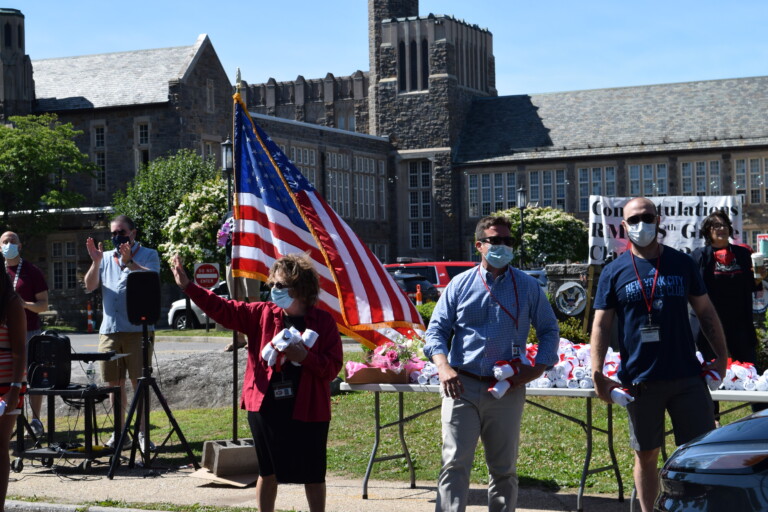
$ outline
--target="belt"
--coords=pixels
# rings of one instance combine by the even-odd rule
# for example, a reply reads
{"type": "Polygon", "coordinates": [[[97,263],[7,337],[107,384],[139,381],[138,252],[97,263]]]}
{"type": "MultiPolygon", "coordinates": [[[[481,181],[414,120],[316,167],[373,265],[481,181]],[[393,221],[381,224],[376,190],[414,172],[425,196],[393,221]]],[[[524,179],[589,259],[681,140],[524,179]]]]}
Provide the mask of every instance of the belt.
{"type": "Polygon", "coordinates": [[[496,378],[492,376],[483,376],[477,375],[471,372],[464,370],[460,368],[456,368],[452,368],[459,374],[469,377],[482,382],[496,382],[496,378]]]}

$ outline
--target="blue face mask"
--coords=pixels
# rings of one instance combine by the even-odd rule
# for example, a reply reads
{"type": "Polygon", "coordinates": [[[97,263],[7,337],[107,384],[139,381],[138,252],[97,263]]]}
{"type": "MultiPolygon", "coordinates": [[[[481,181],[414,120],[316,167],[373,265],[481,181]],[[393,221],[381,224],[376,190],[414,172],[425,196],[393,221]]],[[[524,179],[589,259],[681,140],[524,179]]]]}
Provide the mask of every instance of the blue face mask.
{"type": "Polygon", "coordinates": [[[290,288],[283,288],[279,289],[273,286],[270,293],[272,302],[282,309],[286,309],[290,308],[293,304],[295,299],[290,296],[290,288]]]}
{"type": "Polygon", "coordinates": [[[117,249],[124,243],[129,243],[130,241],[130,237],[128,236],[113,236],[111,240],[115,249],[117,249]]]}
{"type": "Polygon", "coordinates": [[[485,258],[488,264],[495,268],[499,269],[503,268],[511,262],[514,257],[514,252],[511,247],[504,245],[491,245],[485,255],[485,258]]]}
{"type": "Polygon", "coordinates": [[[5,259],[14,259],[19,255],[18,244],[8,243],[2,245],[2,253],[5,259]]]}

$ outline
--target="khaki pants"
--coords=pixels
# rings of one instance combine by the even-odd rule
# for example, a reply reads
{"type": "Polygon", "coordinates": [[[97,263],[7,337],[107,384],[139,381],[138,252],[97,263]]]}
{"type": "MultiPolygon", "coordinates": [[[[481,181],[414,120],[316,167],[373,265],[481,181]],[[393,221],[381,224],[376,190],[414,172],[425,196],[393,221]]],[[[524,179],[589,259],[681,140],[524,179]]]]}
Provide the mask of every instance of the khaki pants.
{"type": "Polygon", "coordinates": [[[525,397],[525,387],[509,391],[500,399],[496,399],[487,391],[489,384],[470,377],[459,375],[465,389],[460,399],[443,398],[441,415],[443,443],[442,456],[442,466],[438,480],[436,512],[460,512],[466,509],[471,470],[478,439],[482,440],[485,449],[486,461],[489,471],[488,508],[490,512],[507,512],[515,510],[518,491],[518,479],[516,469],[521,421],[525,397]]]}

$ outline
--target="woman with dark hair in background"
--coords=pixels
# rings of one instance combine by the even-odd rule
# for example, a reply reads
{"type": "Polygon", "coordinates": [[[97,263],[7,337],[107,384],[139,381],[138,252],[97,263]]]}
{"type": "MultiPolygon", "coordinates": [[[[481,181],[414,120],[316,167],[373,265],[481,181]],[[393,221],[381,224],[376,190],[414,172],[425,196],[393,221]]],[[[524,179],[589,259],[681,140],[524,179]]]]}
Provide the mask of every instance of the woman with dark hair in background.
{"type": "MultiPolygon", "coordinates": [[[[730,239],[733,235],[733,228],[729,217],[722,211],[718,210],[706,217],[702,223],[701,232],[706,245],[693,251],[692,257],[699,266],[709,295],[724,329],[729,357],[742,362],[757,363],[757,337],[753,321],[752,304],[752,293],[759,289],[759,285],[766,274],[765,269],[757,269],[763,277],[755,280],[753,273],[750,250],[745,247],[730,243],[730,239]]],[[[697,345],[705,360],[709,361],[715,357],[705,338],[699,333],[697,345]]],[[[718,402],[715,402],[716,412],[718,411],[718,402]]]]}
{"type": "Polygon", "coordinates": [[[4,510],[5,499],[7,491],[10,467],[10,441],[16,421],[16,417],[20,412],[23,405],[22,388],[26,370],[25,340],[26,336],[26,319],[22,301],[13,289],[7,274],[1,271],[0,282],[0,395],[1,399],[0,408],[5,408],[0,417],[0,511],[4,510]]]}
{"type": "Polygon", "coordinates": [[[271,302],[246,302],[224,299],[190,282],[177,255],[173,259],[171,267],[177,284],[208,316],[225,327],[245,333],[248,337],[248,356],[242,391],[241,407],[247,410],[259,466],[259,476],[256,487],[258,509],[262,512],[274,512],[278,483],[304,484],[310,512],[324,512],[326,497],[325,479],[327,460],[326,454],[328,430],[331,417],[330,385],[341,369],[343,362],[341,339],[335,322],[329,313],[315,307],[320,288],[318,275],[309,257],[303,254],[289,254],[275,261],[269,272],[268,282],[271,292],[271,302]],[[287,359],[286,363],[269,365],[262,355],[265,346],[270,345],[277,334],[290,326],[301,332],[312,329],[318,337],[309,349],[301,343],[288,345],[282,353],[287,359]]]}

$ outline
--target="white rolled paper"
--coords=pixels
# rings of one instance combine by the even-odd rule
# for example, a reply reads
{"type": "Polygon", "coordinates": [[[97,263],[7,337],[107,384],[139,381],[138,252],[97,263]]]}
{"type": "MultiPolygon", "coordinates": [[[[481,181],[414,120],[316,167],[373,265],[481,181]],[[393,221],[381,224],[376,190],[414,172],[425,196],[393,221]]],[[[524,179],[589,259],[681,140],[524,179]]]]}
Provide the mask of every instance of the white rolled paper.
{"type": "Polygon", "coordinates": [[[588,377],[583,379],[579,380],[579,387],[582,389],[590,389],[594,388],[594,384],[592,379],[588,377]]]}
{"type": "Polygon", "coordinates": [[[565,388],[566,387],[570,389],[578,389],[579,387],[579,381],[575,379],[567,379],[565,388]]]}
{"type": "Polygon", "coordinates": [[[492,387],[488,389],[490,393],[494,398],[499,399],[505,394],[510,387],[510,383],[506,380],[500,380],[492,387]]]}
{"type": "Polygon", "coordinates": [[[301,336],[303,342],[307,349],[311,349],[314,345],[319,336],[318,333],[310,329],[306,329],[301,336]]]}
{"type": "Polygon", "coordinates": [[[497,365],[493,367],[493,374],[495,379],[500,381],[514,376],[519,373],[519,367],[507,364],[499,366],[497,365]]]}
{"type": "Polygon", "coordinates": [[[614,387],[610,392],[611,400],[615,403],[621,406],[626,407],[630,403],[634,401],[634,397],[626,391],[618,387],[614,387]]]}
{"type": "Polygon", "coordinates": [[[720,377],[718,372],[714,370],[707,370],[705,373],[705,380],[710,390],[714,391],[718,389],[722,385],[723,381],[720,377]]]}

